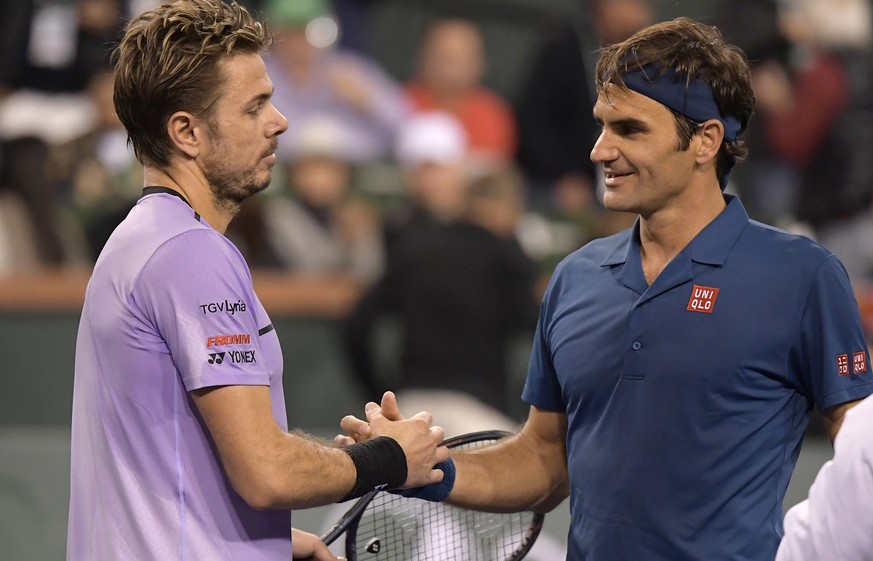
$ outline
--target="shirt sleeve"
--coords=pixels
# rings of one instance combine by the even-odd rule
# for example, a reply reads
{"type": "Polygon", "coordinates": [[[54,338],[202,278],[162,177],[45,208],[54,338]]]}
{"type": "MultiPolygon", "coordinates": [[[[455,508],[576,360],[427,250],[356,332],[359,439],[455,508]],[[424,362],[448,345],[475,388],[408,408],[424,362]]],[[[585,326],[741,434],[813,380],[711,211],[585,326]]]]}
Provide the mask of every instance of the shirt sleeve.
{"type": "Polygon", "coordinates": [[[135,303],[164,341],[187,390],[220,385],[269,385],[269,373],[262,363],[258,329],[257,307],[249,270],[242,257],[216,232],[206,229],[189,231],[170,240],[158,249],[139,275],[133,293],[135,303]]]}
{"type": "Polygon", "coordinates": [[[522,395],[524,401],[539,408],[551,411],[566,411],[566,403],[563,397],[562,390],[552,359],[551,348],[548,339],[551,310],[550,304],[554,290],[555,280],[558,276],[557,270],[546,292],[541,306],[539,319],[537,323],[531,353],[527,377],[522,395]]]}
{"type": "Polygon", "coordinates": [[[873,422],[873,398],[869,398],[849,411],[842,429],[836,438],[834,458],[822,468],[810,489],[808,499],[791,508],[785,518],[785,533],[777,554],[776,561],[799,561],[829,559],[838,559],[842,561],[869,561],[873,545],[873,534],[868,526],[873,510],[873,457],[873,441],[869,436],[869,428],[873,422]]]}
{"type": "Polygon", "coordinates": [[[830,256],[820,267],[813,281],[802,321],[802,345],[805,355],[800,383],[805,389],[809,398],[816,403],[820,411],[845,402],[864,398],[873,391],[873,378],[870,370],[869,357],[858,308],[847,273],[836,256],[830,256]]]}

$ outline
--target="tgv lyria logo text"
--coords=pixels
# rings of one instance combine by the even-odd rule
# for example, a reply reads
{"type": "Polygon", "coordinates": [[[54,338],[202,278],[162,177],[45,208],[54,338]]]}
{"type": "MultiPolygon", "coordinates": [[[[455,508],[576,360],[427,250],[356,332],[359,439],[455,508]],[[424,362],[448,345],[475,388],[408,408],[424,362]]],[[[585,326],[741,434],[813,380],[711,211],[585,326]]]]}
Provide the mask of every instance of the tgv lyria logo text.
{"type": "Polygon", "coordinates": [[[247,309],[245,301],[241,300],[234,302],[227,300],[224,301],[199,305],[199,307],[204,315],[214,313],[224,312],[233,315],[238,312],[246,312],[247,309]]]}

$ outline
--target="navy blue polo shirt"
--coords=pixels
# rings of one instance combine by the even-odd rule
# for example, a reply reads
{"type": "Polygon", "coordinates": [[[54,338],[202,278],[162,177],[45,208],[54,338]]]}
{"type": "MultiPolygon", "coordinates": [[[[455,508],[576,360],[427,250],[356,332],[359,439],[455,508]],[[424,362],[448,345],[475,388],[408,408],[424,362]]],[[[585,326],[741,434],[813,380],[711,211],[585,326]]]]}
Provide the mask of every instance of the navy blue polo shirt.
{"type": "Polygon", "coordinates": [[[557,267],[543,302],[523,398],[533,406],[568,414],[567,452],[571,491],[569,559],[591,561],[773,561],[782,532],[782,500],[795,465],[811,407],[822,409],[873,393],[873,382],[856,302],[846,272],[836,257],[814,242],[750,220],[738,198],[726,197],[728,207],[671,261],[650,287],[641,267],[638,227],[592,242],[569,256],[557,267]]]}

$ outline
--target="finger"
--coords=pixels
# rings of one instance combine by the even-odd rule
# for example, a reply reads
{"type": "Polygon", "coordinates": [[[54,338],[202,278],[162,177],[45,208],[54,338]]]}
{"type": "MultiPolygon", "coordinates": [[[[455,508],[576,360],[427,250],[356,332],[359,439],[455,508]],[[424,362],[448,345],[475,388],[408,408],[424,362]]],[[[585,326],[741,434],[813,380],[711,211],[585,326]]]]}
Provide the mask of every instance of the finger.
{"type": "Polygon", "coordinates": [[[439,463],[448,460],[450,456],[449,449],[444,446],[438,446],[435,451],[434,455],[437,463],[439,463]]]}
{"type": "Polygon", "coordinates": [[[433,422],[433,418],[430,413],[425,411],[421,411],[412,416],[410,419],[417,419],[424,420],[429,427],[433,422]]]}
{"type": "Polygon", "coordinates": [[[432,426],[429,430],[431,435],[436,441],[438,443],[442,443],[445,439],[445,432],[443,428],[439,426],[432,426]]]}
{"type": "Polygon", "coordinates": [[[384,416],[390,420],[394,421],[405,420],[401,413],[399,407],[395,394],[391,391],[387,391],[383,394],[381,405],[384,416]]]}
{"type": "Polygon", "coordinates": [[[355,439],[345,435],[340,434],[334,437],[333,441],[335,445],[342,446],[348,446],[352,445],[356,443],[355,439]]]}
{"type": "Polygon", "coordinates": [[[371,424],[376,420],[383,418],[382,408],[374,402],[368,402],[365,407],[365,410],[367,421],[371,424]]]}
{"type": "Polygon", "coordinates": [[[440,469],[432,469],[429,475],[427,480],[429,484],[438,483],[442,481],[444,477],[444,472],[440,469]]]}
{"type": "Polygon", "coordinates": [[[365,421],[351,415],[348,415],[342,419],[340,423],[340,428],[348,435],[354,437],[359,435],[365,437],[369,435],[371,431],[369,424],[365,421]]]}

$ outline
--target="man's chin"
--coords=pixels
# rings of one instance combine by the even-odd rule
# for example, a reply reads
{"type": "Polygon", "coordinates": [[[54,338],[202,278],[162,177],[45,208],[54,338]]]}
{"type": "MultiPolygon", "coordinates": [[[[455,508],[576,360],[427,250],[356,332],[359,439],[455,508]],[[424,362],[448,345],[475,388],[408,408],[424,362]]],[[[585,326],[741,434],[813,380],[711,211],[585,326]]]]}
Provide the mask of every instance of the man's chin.
{"type": "Polygon", "coordinates": [[[259,177],[254,181],[241,190],[242,197],[241,201],[263,191],[271,184],[272,178],[272,171],[268,170],[262,177],[259,177]]]}

